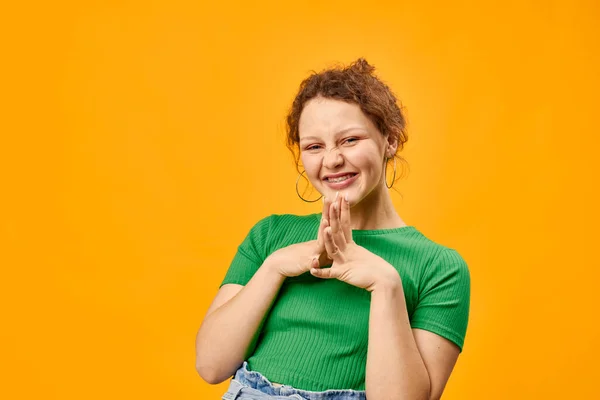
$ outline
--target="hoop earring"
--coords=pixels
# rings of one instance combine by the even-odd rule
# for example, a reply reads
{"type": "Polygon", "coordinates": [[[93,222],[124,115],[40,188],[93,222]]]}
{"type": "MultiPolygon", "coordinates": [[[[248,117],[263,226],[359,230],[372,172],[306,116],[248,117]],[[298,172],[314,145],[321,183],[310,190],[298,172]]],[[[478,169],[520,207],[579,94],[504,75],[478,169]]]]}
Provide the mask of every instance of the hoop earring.
{"type": "Polygon", "coordinates": [[[299,198],[305,202],[312,203],[320,200],[323,196],[322,193],[320,197],[315,200],[307,200],[301,196],[299,192],[298,187],[299,180],[305,172],[305,170],[303,170],[299,175],[296,181],[296,192],[299,198]]]}
{"type": "Polygon", "coordinates": [[[393,174],[392,183],[389,187],[387,184],[387,159],[386,161],[384,169],[384,174],[385,184],[388,189],[391,189],[393,186],[395,182],[396,174],[396,159],[397,158],[393,157],[394,161],[394,165],[393,174]]]}

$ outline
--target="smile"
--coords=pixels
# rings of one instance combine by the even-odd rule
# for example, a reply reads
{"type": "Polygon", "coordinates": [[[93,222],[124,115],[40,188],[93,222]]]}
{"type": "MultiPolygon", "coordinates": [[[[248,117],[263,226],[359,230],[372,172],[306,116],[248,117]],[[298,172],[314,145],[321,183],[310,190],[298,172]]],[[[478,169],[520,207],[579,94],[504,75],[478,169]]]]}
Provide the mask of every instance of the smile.
{"type": "Polygon", "coordinates": [[[325,180],[328,182],[336,183],[344,181],[349,179],[355,176],[357,174],[352,174],[353,173],[344,176],[333,178],[326,178],[325,180]]]}
{"type": "Polygon", "coordinates": [[[347,187],[357,180],[358,174],[352,173],[346,175],[338,177],[332,178],[327,178],[323,180],[326,184],[328,186],[335,190],[339,190],[347,187]]]}

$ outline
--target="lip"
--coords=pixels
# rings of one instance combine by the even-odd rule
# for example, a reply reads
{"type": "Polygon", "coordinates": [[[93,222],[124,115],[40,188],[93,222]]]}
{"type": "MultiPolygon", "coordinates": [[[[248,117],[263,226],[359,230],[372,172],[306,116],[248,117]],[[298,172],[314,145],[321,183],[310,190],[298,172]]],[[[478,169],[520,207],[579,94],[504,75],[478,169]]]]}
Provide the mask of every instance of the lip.
{"type": "MultiPolygon", "coordinates": [[[[345,188],[349,186],[354,183],[359,175],[360,174],[355,174],[354,176],[344,181],[340,182],[330,182],[323,178],[323,182],[329,187],[335,190],[340,190],[345,188]]],[[[349,174],[347,173],[342,173],[344,174],[329,175],[326,177],[330,177],[343,176],[349,174]]]]}
{"type": "Polygon", "coordinates": [[[350,172],[341,172],[341,173],[326,175],[321,179],[325,180],[329,178],[335,178],[343,176],[350,174],[354,174],[356,175],[358,173],[350,172]]]}

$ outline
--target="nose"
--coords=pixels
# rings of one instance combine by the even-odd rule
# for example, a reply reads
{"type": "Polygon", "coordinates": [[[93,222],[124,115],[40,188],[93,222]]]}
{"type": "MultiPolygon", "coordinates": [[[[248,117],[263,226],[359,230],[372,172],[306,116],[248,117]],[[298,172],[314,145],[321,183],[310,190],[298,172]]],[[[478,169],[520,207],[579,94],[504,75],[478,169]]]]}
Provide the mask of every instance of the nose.
{"type": "Polygon", "coordinates": [[[337,147],[325,152],[322,163],[323,167],[330,169],[334,169],[342,164],[343,164],[343,157],[341,153],[337,147]]]}

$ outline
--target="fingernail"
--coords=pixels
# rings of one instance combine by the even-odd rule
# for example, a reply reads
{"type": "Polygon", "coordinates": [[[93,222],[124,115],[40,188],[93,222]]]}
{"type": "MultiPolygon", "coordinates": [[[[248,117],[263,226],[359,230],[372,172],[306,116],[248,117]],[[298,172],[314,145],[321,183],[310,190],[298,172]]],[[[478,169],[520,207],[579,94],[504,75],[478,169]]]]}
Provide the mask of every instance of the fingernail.
{"type": "Polygon", "coordinates": [[[323,196],[323,203],[325,203],[326,197],[327,196],[323,196]]]}
{"type": "Polygon", "coordinates": [[[335,196],[334,200],[335,202],[338,198],[339,192],[336,192],[336,196],[335,196]]]}
{"type": "Polygon", "coordinates": [[[348,202],[349,202],[348,195],[348,194],[347,192],[344,196],[345,201],[348,202]]]}

